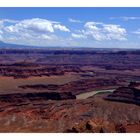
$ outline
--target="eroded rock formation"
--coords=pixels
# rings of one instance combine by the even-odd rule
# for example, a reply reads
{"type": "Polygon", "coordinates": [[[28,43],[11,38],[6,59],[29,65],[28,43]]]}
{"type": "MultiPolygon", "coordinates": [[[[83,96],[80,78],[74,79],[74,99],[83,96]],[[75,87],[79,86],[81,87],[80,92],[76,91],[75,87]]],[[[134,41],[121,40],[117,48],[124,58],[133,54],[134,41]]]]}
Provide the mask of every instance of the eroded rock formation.
{"type": "Polygon", "coordinates": [[[131,83],[127,86],[129,87],[120,87],[115,90],[112,94],[110,94],[106,97],[105,98],[106,100],[117,101],[127,103],[132,103],[138,105],[140,105],[140,89],[138,88],[140,84],[138,83],[133,82],[135,83],[131,83]]]}
{"type": "Polygon", "coordinates": [[[17,103],[17,104],[19,103],[23,103],[28,101],[29,102],[36,100],[38,101],[45,100],[63,100],[72,99],[76,99],[76,96],[71,94],[71,92],[60,92],[62,93],[56,92],[38,92],[36,93],[19,93],[13,94],[15,93],[10,94],[6,94],[0,95],[0,101],[2,102],[17,103]]]}
{"type": "Polygon", "coordinates": [[[59,101],[53,100],[44,100],[46,99],[38,100],[24,100],[24,102],[20,102],[15,101],[11,103],[4,100],[5,101],[0,100],[0,132],[80,132],[92,132],[101,133],[106,132],[104,133],[113,132],[140,132],[140,107],[132,104],[128,104],[116,102],[112,102],[105,100],[103,100],[101,94],[92,98],[83,100],[63,100],[59,101]]]}

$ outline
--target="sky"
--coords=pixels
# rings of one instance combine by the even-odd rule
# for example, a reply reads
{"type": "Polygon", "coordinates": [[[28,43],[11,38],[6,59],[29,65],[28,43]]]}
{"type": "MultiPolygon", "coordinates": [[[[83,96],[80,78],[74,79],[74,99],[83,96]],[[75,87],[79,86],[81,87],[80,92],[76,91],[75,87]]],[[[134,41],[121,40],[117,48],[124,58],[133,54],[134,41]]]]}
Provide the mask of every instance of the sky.
{"type": "Polygon", "coordinates": [[[8,43],[28,45],[35,46],[51,47],[55,46],[66,47],[81,47],[104,48],[140,48],[140,8],[80,8],[36,8],[22,8],[0,8],[0,41],[8,43]]]}

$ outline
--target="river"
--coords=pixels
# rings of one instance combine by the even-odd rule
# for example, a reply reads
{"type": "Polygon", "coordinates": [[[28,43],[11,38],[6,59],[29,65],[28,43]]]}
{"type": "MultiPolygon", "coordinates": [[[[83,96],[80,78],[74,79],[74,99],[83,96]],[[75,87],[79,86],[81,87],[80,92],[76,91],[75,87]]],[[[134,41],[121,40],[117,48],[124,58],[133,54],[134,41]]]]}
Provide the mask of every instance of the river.
{"type": "Polygon", "coordinates": [[[85,99],[92,96],[101,92],[113,92],[114,90],[115,89],[111,89],[107,90],[98,90],[84,93],[80,94],[76,96],[76,99],[85,99]]]}

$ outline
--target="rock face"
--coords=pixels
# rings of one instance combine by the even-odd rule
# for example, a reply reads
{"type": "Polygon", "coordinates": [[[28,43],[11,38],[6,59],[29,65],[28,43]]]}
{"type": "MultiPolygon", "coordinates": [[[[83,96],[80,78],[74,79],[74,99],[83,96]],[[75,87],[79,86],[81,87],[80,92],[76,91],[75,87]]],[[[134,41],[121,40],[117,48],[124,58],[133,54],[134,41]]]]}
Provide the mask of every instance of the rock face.
{"type": "Polygon", "coordinates": [[[132,104],[140,105],[140,89],[139,89],[136,87],[140,84],[135,83],[131,83],[127,86],[129,87],[120,87],[116,89],[113,93],[114,94],[110,94],[106,97],[105,98],[106,100],[117,101],[123,102],[126,103],[134,103],[132,104]]]}
{"type": "Polygon", "coordinates": [[[140,82],[130,82],[129,87],[135,88],[136,89],[140,89],[140,82]]]}
{"type": "Polygon", "coordinates": [[[61,85],[50,84],[46,85],[42,84],[37,84],[35,85],[23,85],[18,87],[21,88],[26,89],[30,89],[43,90],[45,89],[50,90],[59,90],[59,89],[61,85]]]}
{"type": "Polygon", "coordinates": [[[86,92],[98,89],[101,89],[101,86],[104,90],[105,88],[107,89],[111,87],[113,88],[114,87],[118,87],[120,84],[117,80],[113,79],[97,79],[93,78],[91,79],[86,79],[74,81],[61,85],[50,84],[46,85],[42,84],[30,85],[25,85],[19,86],[19,88],[28,89],[43,90],[47,90],[63,92],[72,92],[73,95],[76,95],[86,92]]]}
{"type": "Polygon", "coordinates": [[[26,99],[24,102],[19,101],[9,102],[5,100],[0,100],[0,132],[80,132],[78,133],[87,132],[87,133],[92,132],[100,133],[107,132],[105,133],[112,132],[140,132],[140,107],[132,104],[128,104],[116,102],[112,102],[105,100],[103,100],[101,94],[100,96],[96,96],[92,98],[83,100],[59,100],[61,101],[53,100],[34,100],[30,101],[26,99]]]}
{"type": "Polygon", "coordinates": [[[79,73],[77,72],[82,72],[82,71],[79,66],[75,66],[69,65],[70,66],[65,65],[61,65],[59,66],[55,65],[51,65],[47,66],[48,65],[34,63],[26,62],[21,61],[21,62],[16,63],[4,64],[0,64],[0,75],[4,76],[8,76],[16,78],[27,78],[33,76],[45,76],[60,75],[64,75],[65,73],[72,72],[79,73]]]}
{"type": "Polygon", "coordinates": [[[60,93],[56,92],[39,92],[37,93],[22,93],[10,94],[6,94],[0,95],[0,101],[2,102],[17,103],[17,104],[19,103],[23,103],[28,101],[29,102],[36,100],[38,101],[45,100],[63,100],[72,99],[76,99],[76,96],[71,94],[71,92],[64,92],[60,93]]]}
{"type": "Polygon", "coordinates": [[[5,76],[7,76],[17,78],[27,78],[31,76],[43,76],[58,75],[64,75],[64,70],[62,70],[63,68],[62,69],[57,67],[48,67],[50,68],[46,67],[42,66],[43,67],[32,64],[30,66],[30,63],[28,67],[28,65],[24,65],[24,62],[23,64],[21,63],[15,63],[17,64],[13,64],[8,66],[0,66],[0,75],[5,76]]]}

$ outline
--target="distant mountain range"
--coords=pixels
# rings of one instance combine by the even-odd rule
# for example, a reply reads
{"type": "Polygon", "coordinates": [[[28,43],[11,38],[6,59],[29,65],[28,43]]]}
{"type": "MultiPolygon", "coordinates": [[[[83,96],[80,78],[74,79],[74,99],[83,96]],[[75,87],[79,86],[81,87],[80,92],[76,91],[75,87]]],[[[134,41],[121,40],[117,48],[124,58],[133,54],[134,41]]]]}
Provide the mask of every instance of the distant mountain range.
{"type": "Polygon", "coordinates": [[[11,49],[14,48],[12,49],[21,48],[29,48],[31,46],[23,45],[13,44],[2,42],[4,41],[0,41],[0,48],[8,48],[6,49],[11,48],[11,49]]]}
{"type": "Polygon", "coordinates": [[[2,41],[0,41],[0,49],[38,49],[53,50],[97,50],[104,51],[104,50],[108,51],[106,50],[111,51],[126,50],[139,50],[139,48],[99,48],[101,47],[97,48],[86,47],[74,46],[72,47],[68,46],[70,47],[66,46],[68,47],[60,46],[45,46],[47,47],[43,46],[38,46],[24,45],[14,44],[6,43],[2,41]]]}
{"type": "Polygon", "coordinates": [[[35,46],[28,45],[24,45],[14,44],[6,43],[2,41],[0,41],[0,49],[44,49],[51,50],[55,50],[59,49],[57,50],[61,49],[59,50],[65,49],[63,50],[67,49],[65,50],[69,49],[67,50],[71,49],[69,50],[74,49],[81,49],[78,47],[79,48],[75,47],[69,47],[55,46],[45,46],[47,47],[43,46],[37,46],[33,45],[35,46]]]}
{"type": "Polygon", "coordinates": [[[81,50],[86,49],[84,50],[90,49],[94,49],[92,48],[83,47],[85,48],[81,47],[74,46],[76,47],[71,47],[57,46],[45,46],[47,47],[43,46],[38,46],[24,45],[13,44],[2,42],[4,41],[0,41],[0,49],[43,49],[47,50],[45,49],[50,50],[81,50]]]}

